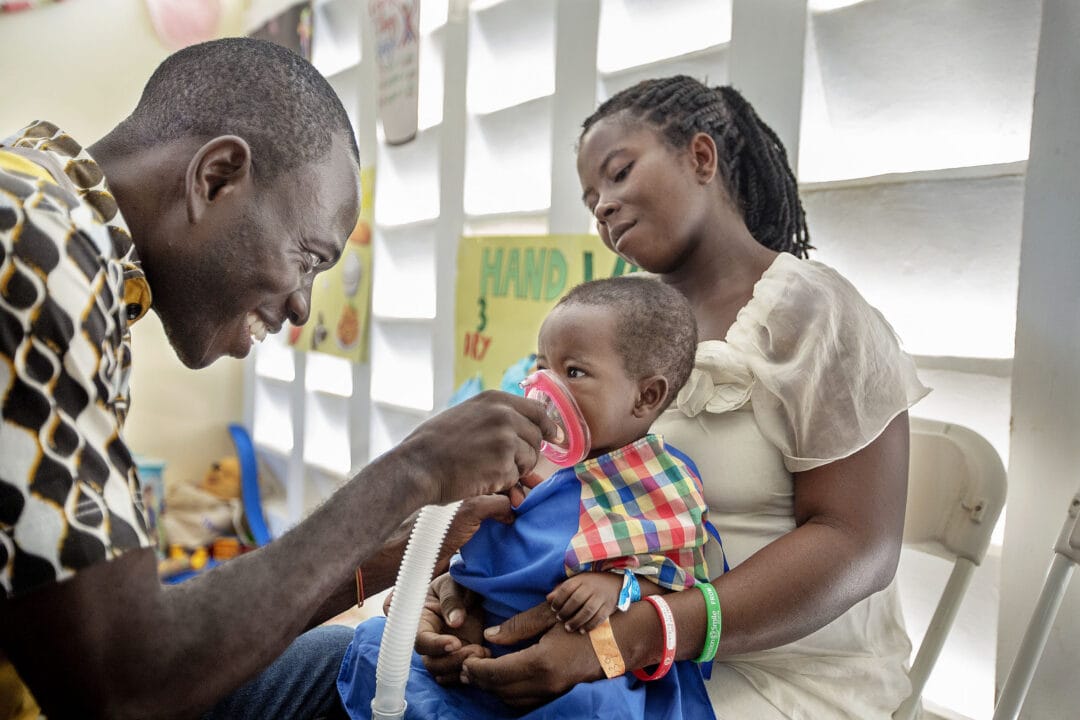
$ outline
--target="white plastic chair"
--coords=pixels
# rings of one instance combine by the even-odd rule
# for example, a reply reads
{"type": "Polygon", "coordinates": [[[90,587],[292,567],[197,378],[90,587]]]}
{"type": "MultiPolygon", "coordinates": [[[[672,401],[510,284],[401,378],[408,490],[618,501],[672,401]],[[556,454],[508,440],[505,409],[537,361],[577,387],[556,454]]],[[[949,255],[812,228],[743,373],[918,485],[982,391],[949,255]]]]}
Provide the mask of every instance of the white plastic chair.
{"type": "Polygon", "coordinates": [[[1038,664],[1066,592],[1075,566],[1080,565],[1080,490],[1070,500],[1067,510],[1066,518],[1053,549],[1053,555],[1046,579],[1011,668],[1000,693],[992,720],[1016,720],[1019,716],[1038,664]]]}
{"type": "Polygon", "coordinates": [[[928,678],[939,656],[975,569],[982,561],[1006,497],[1006,473],[999,456],[986,439],[966,427],[912,417],[908,493],[904,534],[905,546],[955,562],[909,674],[913,692],[893,715],[894,720],[911,720],[919,712],[919,701],[928,678]]]}

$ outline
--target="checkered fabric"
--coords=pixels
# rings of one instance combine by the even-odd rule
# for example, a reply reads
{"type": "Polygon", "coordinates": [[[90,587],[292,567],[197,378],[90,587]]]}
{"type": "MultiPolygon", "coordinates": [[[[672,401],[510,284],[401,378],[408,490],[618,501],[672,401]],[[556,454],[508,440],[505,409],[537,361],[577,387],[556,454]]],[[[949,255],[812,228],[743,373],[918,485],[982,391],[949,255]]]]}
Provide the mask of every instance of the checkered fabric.
{"type": "Polygon", "coordinates": [[[608,454],[579,463],[573,470],[582,484],[579,526],[565,553],[567,577],[581,572],[629,569],[661,586],[673,589],[692,587],[697,580],[709,581],[703,547],[708,538],[705,526],[707,513],[701,481],[691,467],[666,449],[662,437],[648,434],[639,441],[608,454]]]}

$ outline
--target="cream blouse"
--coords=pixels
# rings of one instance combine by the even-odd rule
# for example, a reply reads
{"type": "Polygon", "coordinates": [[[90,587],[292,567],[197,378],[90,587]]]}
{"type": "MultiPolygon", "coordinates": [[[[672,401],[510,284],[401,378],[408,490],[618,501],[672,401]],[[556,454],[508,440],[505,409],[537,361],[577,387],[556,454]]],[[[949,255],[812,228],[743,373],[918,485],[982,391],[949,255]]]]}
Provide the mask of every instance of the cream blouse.
{"type": "MultiPolygon", "coordinates": [[[[711,520],[719,531],[731,567],[795,527],[792,472],[803,471],[849,456],[872,442],[892,420],[929,392],[918,380],[913,360],[901,348],[892,328],[841,275],[823,264],[781,253],[754,286],[752,299],[740,311],[726,338],[699,343],[693,375],[653,428],[694,460],[701,472],[711,520]]],[[[860,602],[834,622],[803,639],[778,648],[728,659],[723,665],[737,673],[717,672],[708,686],[718,718],[780,717],[824,719],[833,718],[888,718],[910,691],[905,668],[911,650],[894,585],[860,602]]],[[[724,566],[715,542],[706,546],[710,569],[724,566]]]]}

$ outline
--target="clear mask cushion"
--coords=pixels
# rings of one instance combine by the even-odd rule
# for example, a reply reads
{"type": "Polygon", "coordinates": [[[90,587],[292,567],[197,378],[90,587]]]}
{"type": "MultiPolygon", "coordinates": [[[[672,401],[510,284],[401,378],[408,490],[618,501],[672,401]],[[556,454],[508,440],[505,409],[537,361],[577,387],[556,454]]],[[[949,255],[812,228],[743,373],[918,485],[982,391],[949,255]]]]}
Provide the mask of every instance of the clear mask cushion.
{"type": "Polygon", "coordinates": [[[591,445],[589,430],[580,410],[570,391],[559,377],[549,370],[539,370],[522,381],[521,385],[526,397],[542,403],[548,416],[557,426],[557,438],[542,441],[540,451],[547,459],[561,467],[572,466],[584,460],[588,453],[591,445]]]}

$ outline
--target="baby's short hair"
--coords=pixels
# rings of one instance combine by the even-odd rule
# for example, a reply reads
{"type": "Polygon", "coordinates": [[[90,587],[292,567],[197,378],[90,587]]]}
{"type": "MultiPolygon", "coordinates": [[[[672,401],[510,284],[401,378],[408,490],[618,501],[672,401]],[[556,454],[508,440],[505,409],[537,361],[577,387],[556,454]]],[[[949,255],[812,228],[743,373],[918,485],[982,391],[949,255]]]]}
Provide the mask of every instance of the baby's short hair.
{"type": "Polygon", "coordinates": [[[694,364],[697,341],[697,325],[691,306],[682,294],[658,279],[637,275],[627,275],[586,282],[576,286],[560,299],[556,307],[574,304],[609,308],[617,312],[616,347],[629,375],[637,379],[659,374],[667,378],[670,388],[665,407],[671,402],[688,379],[694,364]]]}

